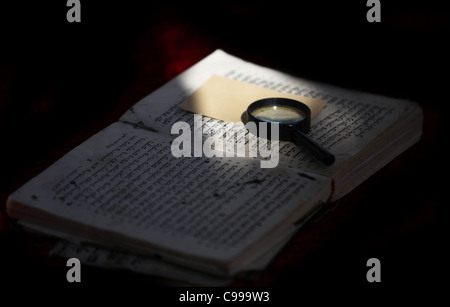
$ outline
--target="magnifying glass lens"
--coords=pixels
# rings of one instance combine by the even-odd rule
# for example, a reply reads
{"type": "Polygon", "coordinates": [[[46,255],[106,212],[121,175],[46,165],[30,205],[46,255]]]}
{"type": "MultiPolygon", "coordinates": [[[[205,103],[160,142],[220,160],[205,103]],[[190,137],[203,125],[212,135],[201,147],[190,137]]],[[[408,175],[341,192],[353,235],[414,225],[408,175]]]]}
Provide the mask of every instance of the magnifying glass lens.
{"type": "Polygon", "coordinates": [[[315,157],[326,165],[330,165],[334,163],[335,159],[334,155],[329,152],[314,140],[304,134],[309,132],[311,125],[311,110],[307,105],[299,101],[291,99],[273,97],[275,98],[266,98],[258,100],[250,104],[247,109],[247,121],[256,123],[267,122],[279,123],[279,140],[290,141],[306,149],[315,157]]]}
{"type": "Polygon", "coordinates": [[[251,114],[256,118],[262,121],[271,122],[276,122],[280,123],[293,124],[300,122],[305,119],[306,116],[305,113],[298,109],[287,106],[273,105],[269,106],[263,106],[254,110],[251,114]]]}

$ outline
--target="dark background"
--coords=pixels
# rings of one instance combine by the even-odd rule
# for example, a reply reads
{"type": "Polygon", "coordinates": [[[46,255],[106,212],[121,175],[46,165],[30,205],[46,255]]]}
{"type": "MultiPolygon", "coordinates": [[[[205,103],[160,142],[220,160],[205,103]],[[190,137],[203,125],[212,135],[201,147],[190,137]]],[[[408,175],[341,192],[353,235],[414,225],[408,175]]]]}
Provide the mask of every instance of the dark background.
{"type": "Polygon", "coordinates": [[[45,256],[53,241],[16,231],[4,210],[7,196],[66,152],[117,119],[137,101],[218,48],[250,61],[299,76],[359,90],[416,101],[424,110],[424,127],[422,140],[389,164],[340,201],[325,216],[304,228],[258,280],[250,283],[235,282],[236,285],[276,286],[297,291],[306,285],[314,285],[326,289],[337,288],[348,294],[360,288],[373,292],[418,286],[424,294],[442,284],[448,274],[444,248],[448,241],[443,207],[447,204],[448,160],[443,142],[448,140],[443,119],[448,108],[448,45],[450,14],[443,1],[381,1],[381,23],[368,23],[366,1],[289,1],[259,2],[242,4],[236,1],[197,5],[188,2],[165,4],[131,1],[81,1],[81,23],[68,23],[66,1],[20,1],[1,4],[0,9],[0,145],[0,284],[7,289],[13,285],[55,287],[98,287],[102,285],[118,285],[126,289],[136,285],[153,284],[147,277],[129,273],[82,268],[82,286],[67,285],[65,261],[45,256]],[[372,257],[380,258],[382,283],[377,285],[366,282],[366,260],[372,257]]]}

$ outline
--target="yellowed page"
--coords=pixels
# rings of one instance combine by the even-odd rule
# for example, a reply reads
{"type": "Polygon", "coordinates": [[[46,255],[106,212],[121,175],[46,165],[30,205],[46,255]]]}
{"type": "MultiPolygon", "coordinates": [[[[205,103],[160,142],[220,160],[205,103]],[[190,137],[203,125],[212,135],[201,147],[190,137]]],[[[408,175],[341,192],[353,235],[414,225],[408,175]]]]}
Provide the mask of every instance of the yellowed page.
{"type": "Polygon", "coordinates": [[[214,75],[178,106],[184,110],[229,122],[240,122],[243,114],[247,109],[248,105],[257,100],[265,98],[276,97],[288,98],[300,101],[309,106],[311,110],[313,119],[321,111],[326,104],[326,101],[284,93],[239,81],[216,75],[214,75]]]}

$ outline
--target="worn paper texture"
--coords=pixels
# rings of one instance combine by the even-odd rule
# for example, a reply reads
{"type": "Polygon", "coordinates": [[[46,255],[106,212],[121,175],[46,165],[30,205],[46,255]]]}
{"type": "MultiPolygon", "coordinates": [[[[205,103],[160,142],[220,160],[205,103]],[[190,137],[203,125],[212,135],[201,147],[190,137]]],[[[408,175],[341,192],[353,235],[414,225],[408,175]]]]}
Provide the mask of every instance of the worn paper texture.
{"type": "Polygon", "coordinates": [[[229,122],[239,122],[242,120],[241,116],[246,112],[248,105],[257,100],[265,98],[278,97],[294,99],[302,102],[310,107],[313,118],[322,110],[326,103],[325,101],[308,97],[304,97],[280,92],[251,84],[216,75],[214,75],[178,106],[184,110],[229,122]]]}

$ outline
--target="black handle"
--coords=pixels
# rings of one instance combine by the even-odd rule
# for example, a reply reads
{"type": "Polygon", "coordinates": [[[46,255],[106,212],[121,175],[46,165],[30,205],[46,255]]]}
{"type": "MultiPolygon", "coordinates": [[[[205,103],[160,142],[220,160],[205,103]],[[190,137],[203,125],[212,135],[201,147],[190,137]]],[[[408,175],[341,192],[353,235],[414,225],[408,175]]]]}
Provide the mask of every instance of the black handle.
{"type": "Polygon", "coordinates": [[[315,141],[299,130],[293,131],[293,140],[295,144],[299,145],[303,145],[313,156],[324,164],[328,166],[333,164],[335,160],[335,156],[320,145],[315,141]]]}

